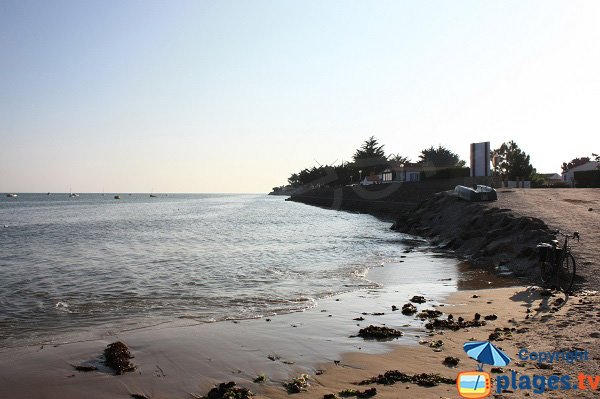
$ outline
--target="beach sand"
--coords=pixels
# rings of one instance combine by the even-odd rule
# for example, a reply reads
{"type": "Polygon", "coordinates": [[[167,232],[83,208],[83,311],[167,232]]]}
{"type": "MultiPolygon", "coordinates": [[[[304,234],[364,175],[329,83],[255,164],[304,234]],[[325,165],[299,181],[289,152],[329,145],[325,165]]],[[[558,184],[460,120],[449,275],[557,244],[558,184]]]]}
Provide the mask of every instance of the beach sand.
{"type": "Polygon", "coordinates": [[[594,188],[576,189],[504,189],[498,191],[498,201],[487,204],[488,207],[510,208],[514,214],[521,216],[532,216],[542,219],[552,229],[559,229],[568,233],[578,231],[581,235],[581,242],[571,241],[578,266],[577,275],[586,279],[582,283],[584,287],[597,290],[600,286],[600,278],[598,256],[600,252],[600,189],[594,188]]]}
{"type": "MultiPolygon", "coordinates": [[[[476,363],[463,352],[462,345],[470,340],[485,341],[497,328],[510,330],[510,334],[500,334],[501,340],[494,341],[513,361],[504,368],[502,375],[508,375],[512,369],[520,375],[570,375],[574,381],[580,372],[599,376],[598,326],[600,321],[599,295],[591,292],[580,292],[573,296],[556,293],[551,296],[540,296],[543,290],[514,280],[499,278],[456,261],[440,268],[437,281],[418,281],[405,285],[406,268],[422,269],[435,262],[436,253],[426,248],[407,254],[406,262],[372,269],[368,279],[383,283],[383,287],[352,292],[321,300],[316,308],[304,312],[270,317],[271,321],[265,319],[232,321],[205,324],[187,320],[108,336],[89,341],[2,349],[0,353],[0,398],[128,398],[132,394],[142,394],[149,398],[187,398],[204,395],[217,383],[231,381],[249,389],[260,398],[317,398],[346,389],[377,388],[377,398],[457,398],[455,385],[442,384],[434,387],[422,387],[412,383],[355,385],[360,381],[394,369],[408,374],[436,373],[454,380],[460,371],[476,370],[476,363]],[[429,300],[418,309],[438,309],[444,313],[471,320],[476,312],[483,316],[495,314],[498,318],[481,327],[430,333],[423,328],[423,321],[391,311],[392,304],[401,307],[413,295],[423,295],[429,300]],[[135,357],[136,371],[116,377],[101,364],[100,357],[105,345],[118,340],[125,342],[135,357]],[[589,351],[589,361],[575,363],[557,362],[544,368],[529,360],[520,363],[517,354],[522,348],[531,351],[583,350],[589,351]],[[368,341],[355,336],[359,329],[372,324],[400,329],[405,336],[391,342],[368,341]],[[310,376],[310,385],[305,392],[289,395],[283,387],[283,382],[304,373],[310,376]],[[95,364],[100,370],[86,373],[75,371],[72,365],[95,364]],[[457,357],[460,361],[457,368],[447,368],[442,361],[448,356],[457,357]],[[254,383],[253,379],[262,372],[268,377],[265,383],[254,383]],[[441,351],[435,351],[428,343],[443,340],[441,351]]],[[[597,210],[572,212],[573,206],[562,206],[564,218],[556,218],[556,227],[567,228],[577,227],[585,240],[586,273],[591,273],[596,261],[594,255],[600,248],[597,233],[583,226],[597,210]]],[[[510,207],[504,198],[510,198],[520,204],[534,197],[538,207],[545,209],[548,205],[535,196],[537,190],[521,194],[520,189],[503,195],[495,206],[510,207]]],[[[598,391],[545,392],[546,398],[597,397],[598,391]]],[[[510,388],[496,397],[518,398],[534,395],[533,391],[521,391],[510,388]]],[[[513,211],[544,218],[543,210],[524,204],[522,211],[513,206],[513,211]]],[[[577,200],[580,192],[584,201],[592,201],[585,193],[572,190],[567,198],[577,200]]],[[[553,190],[548,200],[571,205],[572,201],[558,200],[553,190]]],[[[555,220],[547,216],[550,226],[555,220]]]]}

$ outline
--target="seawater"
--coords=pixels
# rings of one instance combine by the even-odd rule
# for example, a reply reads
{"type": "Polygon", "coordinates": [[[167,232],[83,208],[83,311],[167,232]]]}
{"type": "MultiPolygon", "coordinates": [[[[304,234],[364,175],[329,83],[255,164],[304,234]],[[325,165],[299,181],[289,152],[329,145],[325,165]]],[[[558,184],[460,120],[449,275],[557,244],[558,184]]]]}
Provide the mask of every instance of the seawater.
{"type": "Polygon", "coordinates": [[[21,194],[16,198],[0,198],[0,347],[90,338],[117,333],[121,331],[183,319],[205,322],[262,316],[303,310],[313,306],[318,298],[376,285],[364,277],[368,268],[400,260],[405,249],[402,235],[389,230],[389,224],[369,215],[336,212],[263,195],[171,194],[150,198],[148,194],[121,195],[120,201],[113,199],[114,194],[82,194],[77,198],[69,198],[67,194],[21,194]]]}

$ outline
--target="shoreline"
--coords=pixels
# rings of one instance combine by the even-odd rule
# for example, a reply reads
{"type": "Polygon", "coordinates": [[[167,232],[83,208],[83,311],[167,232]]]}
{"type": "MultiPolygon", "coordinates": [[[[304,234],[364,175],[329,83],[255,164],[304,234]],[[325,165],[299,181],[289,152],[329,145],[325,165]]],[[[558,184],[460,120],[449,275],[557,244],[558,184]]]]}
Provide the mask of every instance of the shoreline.
{"type": "MultiPolygon", "coordinates": [[[[486,271],[479,267],[469,267],[454,257],[448,259],[456,273],[447,281],[449,271],[435,262],[435,258],[444,257],[436,248],[425,247],[409,252],[405,263],[369,269],[368,280],[380,272],[387,285],[377,289],[361,289],[319,301],[318,307],[303,312],[278,315],[267,319],[255,319],[185,326],[156,328],[119,334],[98,340],[39,348],[32,347],[3,351],[0,361],[0,397],[25,398],[40,396],[42,391],[47,398],[126,398],[133,394],[142,394],[149,398],[180,398],[204,395],[217,383],[232,381],[256,393],[257,397],[276,398],[290,397],[281,384],[289,379],[305,373],[310,375],[311,387],[293,397],[312,398],[335,393],[343,389],[377,388],[377,397],[422,397],[427,398],[456,397],[455,385],[441,385],[425,388],[409,382],[386,386],[376,384],[357,386],[353,383],[393,370],[413,374],[422,372],[437,373],[451,379],[460,371],[475,370],[475,365],[462,350],[462,344],[472,339],[485,341],[500,328],[498,344],[514,361],[520,349],[555,351],[580,348],[589,351],[592,362],[567,364],[559,363],[543,367],[531,361],[513,363],[502,371],[532,376],[569,375],[575,378],[579,373],[600,376],[597,324],[600,320],[600,297],[597,292],[582,291],[572,296],[547,292],[536,287],[529,287],[520,282],[508,288],[487,288],[486,271]],[[423,295],[431,301],[417,306],[420,310],[433,308],[444,312],[443,319],[450,313],[471,320],[476,311],[482,315],[496,314],[497,318],[482,327],[429,333],[423,330],[424,322],[391,310],[391,304],[401,307],[413,295],[423,295]],[[104,369],[89,373],[75,372],[73,364],[100,364],[99,356],[106,345],[117,340],[125,341],[135,357],[137,371],[116,377],[104,369]],[[400,329],[405,335],[393,343],[369,341],[354,337],[359,329],[372,324],[400,329]],[[407,268],[416,269],[417,275],[432,276],[420,270],[428,265],[427,257],[435,266],[439,281],[415,281],[399,290],[393,284],[395,278],[405,283],[407,268]],[[460,364],[456,369],[449,369],[441,363],[446,356],[458,357],[460,364]],[[444,340],[441,353],[418,341],[444,340]],[[265,384],[256,384],[252,380],[262,372],[268,377],[265,384]],[[483,283],[473,288],[468,281],[483,283]],[[354,321],[358,317],[365,317],[364,321],[354,321]],[[433,286],[443,290],[436,292],[433,286]]],[[[521,398],[524,392],[509,389],[496,397],[521,398]]],[[[590,233],[589,251],[598,250],[598,240],[590,233]]],[[[597,391],[577,391],[577,397],[595,397],[597,391]]],[[[552,397],[563,398],[572,397],[572,392],[555,391],[552,397]]]]}
{"type": "MultiPolygon", "coordinates": [[[[350,351],[381,355],[399,346],[415,346],[423,334],[422,321],[391,311],[391,305],[401,306],[413,295],[425,295],[430,302],[416,307],[422,308],[437,305],[464,283],[460,276],[468,276],[468,271],[459,272],[460,260],[449,259],[439,262],[439,254],[417,251],[408,254],[405,263],[391,263],[370,269],[367,278],[376,283],[386,282],[381,288],[352,291],[319,301],[318,306],[303,312],[283,314],[267,318],[192,324],[183,327],[174,323],[117,334],[100,339],[54,345],[30,346],[3,350],[0,362],[0,397],[23,398],[36,396],[44,390],[49,398],[89,397],[93,398],[126,397],[130,394],[143,392],[150,397],[186,397],[205,394],[216,384],[233,380],[259,394],[271,396],[271,390],[287,395],[282,386],[283,382],[295,375],[306,373],[314,377],[322,364],[341,359],[350,351]],[[135,372],[113,377],[103,366],[99,358],[105,346],[119,340],[126,342],[135,358],[133,362],[139,366],[135,372]],[[367,341],[353,336],[362,328],[371,324],[388,326],[400,329],[406,334],[394,342],[367,341]],[[412,284],[398,286],[409,269],[422,270],[427,267],[435,268],[441,281],[416,281],[412,284]],[[75,371],[72,366],[81,364],[96,365],[100,371],[85,373],[75,371]],[[252,379],[264,372],[270,381],[263,385],[254,384],[252,379]],[[362,316],[366,321],[358,322],[352,319],[362,316]]],[[[431,274],[423,273],[424,279],[431,274]]]]}

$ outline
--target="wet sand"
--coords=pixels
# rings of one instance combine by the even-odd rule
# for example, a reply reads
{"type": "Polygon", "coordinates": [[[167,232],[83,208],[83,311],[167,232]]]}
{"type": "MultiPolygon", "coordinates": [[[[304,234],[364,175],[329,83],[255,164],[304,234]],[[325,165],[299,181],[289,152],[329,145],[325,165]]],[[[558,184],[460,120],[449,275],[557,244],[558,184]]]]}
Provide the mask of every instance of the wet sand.
{"type": "MultiPolygon", "coordinates": [[[[198,323],[188,320],[127,332],[90,341],[6,349],[0,350],[0,397],[21,398],[41,397],[54,398],[124,398],[135,392],[153,398],[182,398],[206,394],[215,384],[232,380],[263,397],[288,396],[282,385],[287,379],[303,373],[309,374],[311,378],[335,376],[339,371],[331,369],[321,376],[316,373],[341,360],[343,374],[352,369],[346,362],[344,353],[363,353],[376,358],[399,347],[418,348],[418,341],[425,337],[422,321],[392,310],[392,304],[400,307],[414,295],[424,295],[429,301],[417,307],[429,308],[440,304],[459,288],[514,284],[514,280],[502,279],[473,270],[453,259],[440,259],[440,254],[424,249],[407,253],[403,263],[392,263],[369,270],[368,278],[381,286],[338,295],[319,301],[318,306],[303,312],[273,316],[269,318],[208,323],[198,323]],[[117,340],[126,343],[135,357],[136,371],[115,377],[102,363],[100,356],[106,345],[117,340]],[[370,325],[386,326],[403,330],[404,336],[391,342],[364,340],[356,335],[359,329],[370,325]],[[72,366],[82,364],[98,366],[99,371],[78,372],[72,366]],[[268,376],[265,384],[252,383],[260,373],[268,376]],[[406,283],[406,276],[412,276],[410,285],[406,283]]],[[[318,380],[314,379],[312,386],[316,388],[318,380]]],[[[308,395],[314,395],[315,391],[311,388],[308,395]]]]}

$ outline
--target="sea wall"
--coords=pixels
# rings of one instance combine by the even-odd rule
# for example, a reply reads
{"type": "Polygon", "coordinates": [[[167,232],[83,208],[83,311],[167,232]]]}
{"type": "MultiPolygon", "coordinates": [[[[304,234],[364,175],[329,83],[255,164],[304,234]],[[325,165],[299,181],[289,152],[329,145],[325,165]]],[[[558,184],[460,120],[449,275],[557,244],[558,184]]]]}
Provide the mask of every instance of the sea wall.
{"type": "Polygon", "coordinates": [[[458,184],[463,184],[463,178],[435,180],[416,182],[407,182],[364,186],[358,185],[335,188],[323,187],[299,190],[287,200],[338,210],[367,213],[391,220],[395,220],[398,215],[403,215],[411,211],[421,202],[438,192],[452,189],[458,184]]]}
{"type": "Polygon", "coordinates": [[[517,276],[529,277],[532,281],[536,281],[539,275],[536,246],[540,242],[550,240],[554,238],[545,222],[537,218],[518,216],[512,213],[510,209],[500,209],[492,203],[473,203],[464,201],[454,196],[449,192],[441,192],[422,202],[409,213],[403,213],[397,219],[392,228],[398,231],[427,238],[435,245],[469,259],[476,265],[510,270],[517,276]]]}

